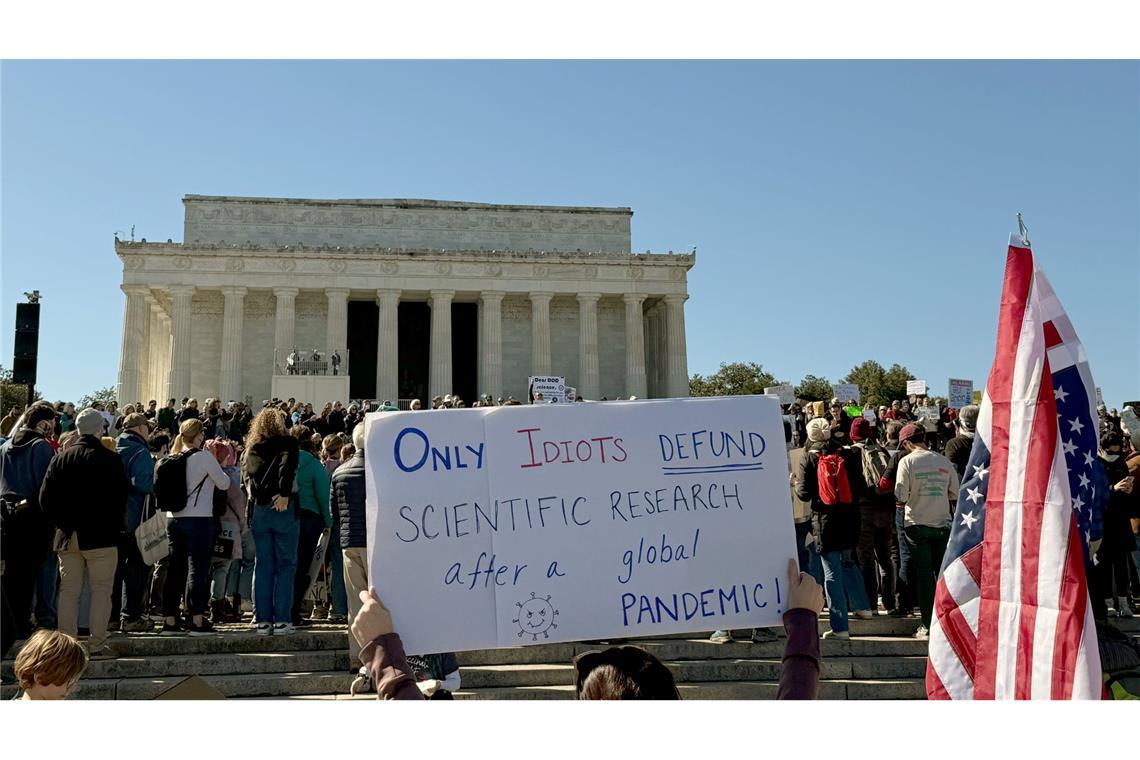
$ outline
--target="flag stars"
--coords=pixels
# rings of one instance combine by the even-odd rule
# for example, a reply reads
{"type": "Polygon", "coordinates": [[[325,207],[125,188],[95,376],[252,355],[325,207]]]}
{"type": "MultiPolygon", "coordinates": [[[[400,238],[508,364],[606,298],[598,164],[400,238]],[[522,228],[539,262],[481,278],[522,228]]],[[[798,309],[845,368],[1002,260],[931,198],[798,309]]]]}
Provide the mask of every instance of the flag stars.
{"type": "Polygon", "coordinates": [[[1069,423],[1071,432],[1075,432],[1080,435],[1084,427],[1083,423],[1081,422],[1079,418],[1075,418],[1069,421],[1069,423]]]}
{"type": "Polygon", "coordinates": [[[1090,482],[1088,477],[1082,472],[1079,478],[1079,483],[1081,488],[1088,488],[1090,482]]]}
{"type": "Polygon", "coordinates": [[[1055,396],[1058,401],[1063,403],[1067,400],[1068,393],[1064,391],[1063,386],[1058,386],[1055,390],[1055,396]]]}
{"type": "Polygon", "coordinates": [[[1091,468],[1094,461],[1092,456],[1090,452],[1085,452],[1084,455],[1085,465],[1091,468]]]}
{"type": "Polygon", "coordinates": [[[975,476],[980,480],[984,480],[989,471],[984,462],[980,465],[974,465],[975,476]]]}
{"type": "Polygon", "coordinates": [[[972,530],[974,524],[979,518],[975,516],[973,512],[971,512],[962,514],[961,523],[967,530],[972,530]]]}
{"type": "Polygon", "coordinates": [[[979,488],[967,488],[967,499],[976,505],[978,501],[982,499],[982,495],[979,488]]]}
{"type": "Polygon", "coordinates": [[[1063,441],[1063,448],[1066,455],[1075,453],[1077,449],[1077,446],[1069,441],[1063,441]]]}
{"type": "Polygon", "coordinates": [[[1074,511],[1080,512],[1084,506],[1083,501],[1078,494],[1073,500],[1072,507],[1074,511]]]}

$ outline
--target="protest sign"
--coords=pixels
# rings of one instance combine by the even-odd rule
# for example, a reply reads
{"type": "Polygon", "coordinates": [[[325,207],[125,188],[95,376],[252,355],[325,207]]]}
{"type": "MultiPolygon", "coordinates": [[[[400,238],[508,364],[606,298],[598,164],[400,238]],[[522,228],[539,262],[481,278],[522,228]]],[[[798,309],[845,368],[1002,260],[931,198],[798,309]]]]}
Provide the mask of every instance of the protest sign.
{"type": "Polygon", "coordinates": [[[940,418],[940,409],[936,406],[921,406],[917,408],[916,415],[921,419],[929,420],[934,422],[938,422],[940,418]]]}
{"type": "Polygon", "coordinates": [[[758,396],[680,399],[571,405],[481,408],[438,414],[403,412],[368,415],[366,421],[368,541],[370,576],[409,652],[418,653],[779,625],[787,604],[786,566],[796,554],[788,484],[788,461],[777,399],[758,396]]]}
{"type": "Polygon", "coordinates": [[[981,390],[974,390],[972,394],[972,399],[974,404],[981,404],[982,400],[982,395],[983,395],[981,390]]]}
{"type": "Polygon", "coordinates": [[[906,384],[906,392],[908,396],[913,395],[923,396],[927,394],[927,386],[925,380],[908,380],[906,384]]]}
{"type": "Polygon", "coordinates": [[[1095,388],[1096,403],[1098,406],[1104,404],[1103,398],[1103,394],[1102,390],[1099,386],[1095,388]]]}
{"type": "Polygon", "coordinates": [[[536,395],[542,394],[541,403],[562,403],[566,401],[565,395],[566,385],[564,377],[552,376],[532,376],[528,378],[529,398],[530,402],[534,404],[536,395]]]}
{"type": "Polygon", "coordinates": [[[782,384],[764,388],[764,394],[778,397],[781,405],[790,405],[794,403],[796,399],[793,385],[787,384],[782,384]]]}
{"type": "Polygon", "coordinates": [[[948,380],[949,389],[948,396],[948,407],[955,409],[959,409],[971,403],[973,395],[973,381],[968,379],[954,379],[952,378],[948,380]]]}
{"type": "Polygon", "coordinates": [[[564,395],[566,403],[572,403],[576,401],[577,397],[576,388],[569,386],[565,386],[565,391],[564,395]]]}
{"type": "Polygon", "coordinates": [[[832,387],[834,397],[839,399],[842,404],[853,399],[857,403],[861,403],[860,386],[856,384],[841,383],[843,384],[833,384],[832,387]]]}

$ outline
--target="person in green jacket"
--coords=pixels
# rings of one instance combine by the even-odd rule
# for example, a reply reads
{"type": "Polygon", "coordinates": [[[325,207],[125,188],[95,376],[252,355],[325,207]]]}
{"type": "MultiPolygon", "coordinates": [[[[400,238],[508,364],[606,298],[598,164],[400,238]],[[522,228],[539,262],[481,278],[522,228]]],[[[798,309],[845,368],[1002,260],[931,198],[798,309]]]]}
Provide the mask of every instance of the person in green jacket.
{"type": "Polygon", "coordinates": [[[293,624],[299,627],[311,625],[311,621],[304,619],[302,613],[302,605],[313,580],[310,573],[314,558],[318,550],[324,551],[328,543],[328,537],[332,522],[329,503],[330,489],[330,478],[317,456],[318,446],[312,430],[308,426],[297,424],[290,429],[290,434],[297,438],[300,452],[295,482],[297,504],[299,508],[300,528],[292,612],[293,624]]]}

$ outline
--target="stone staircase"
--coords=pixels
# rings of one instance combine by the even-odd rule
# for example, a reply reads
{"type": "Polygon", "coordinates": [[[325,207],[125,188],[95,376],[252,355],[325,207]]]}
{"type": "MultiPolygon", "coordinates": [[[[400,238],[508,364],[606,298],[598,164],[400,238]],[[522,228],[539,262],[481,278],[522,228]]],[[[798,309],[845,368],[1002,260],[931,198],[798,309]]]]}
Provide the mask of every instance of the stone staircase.
{"type": "MultiPolygon", "coordinates": [[[[114,635],[110,642],[120,657],[93,660],[74,695],[78,699],[151,699],[187,675],[199,675],[229,698],[348,699],[350,682],[345,628],[317,625],[289,637],[257,637],[245,626],[221,626],[222,632],[212,637],[162,636],[151,634],[114,635]]],[[[918,619],[896,619],[880,616],[868,621],[852,620],[852,640],[823,640],[823,660],[819,699],[923,699],[927,643],[911,638],[918,619]]],[[[746,640],[716,645],[699,636],[681,635],[630,641],[655,654],[670,666],[685,699],[772,699],[777,692],[784,640],[756,645],[746,640]]],[[[575,672],[570,662],[575,654],[604,646],[579,643],[564,643],[460,653],[462,689],[454,694],[456,699],[572,699],[575,672]]],[[[0,673],[5,681],[0,696],[8,700],[15,692],[12,660],[4,660],[0,673]]],[[[1117,626],[1140,639],[1140,618],[1116,621],[1117,626]]],[[[820,618],[820,631],[827,629],[826,618],[820,618]]]]}

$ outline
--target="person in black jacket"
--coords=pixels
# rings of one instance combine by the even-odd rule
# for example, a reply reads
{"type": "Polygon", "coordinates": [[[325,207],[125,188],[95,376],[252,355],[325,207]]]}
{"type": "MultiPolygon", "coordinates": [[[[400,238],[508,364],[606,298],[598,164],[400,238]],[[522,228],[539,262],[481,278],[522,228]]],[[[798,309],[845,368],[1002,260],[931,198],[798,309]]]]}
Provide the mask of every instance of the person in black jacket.
{"type": "MultiPolygon", "coordinates": [[[[333,530],[338,531],[343,559],[343,573],[349,609],[349,621],[356,619],[362,605],[360,593],[369,589],[366,533],[364,425],[360,424],[355,427],[353,434],[353,443],[356,448],[354,455],[340,466],[332,475],[330,505],[333,521],[333,530]]],[[[354,672],[364,664],[359,661],[361,646],[349,632],[350,671],[354,672]]]]}
{"type": "Polygon", "coordinates": [[[815,531],[815,546],[823,565],[831,629],[823,636],[844,639],[850,638],[848,613],[853,610],[858,618],[867,619],[872,617],[862,577],[853,554],[860,537],[861,518],[857,503],[866,490],[859,453],[844,448],[832,438],[833,427],[826,418],[815,418],[807,426],[809,446],[798,467],[795,483],[796,497],[811,504],[815,531]],[[843,461],[848,486],[846,500],[828,505],[821,496],[820,480],[817,473],[821,457],[838,454],[843,461]]]}
{"type": "Polygon", "coordinates": [[[81,411],[76,422],[80,438],[78,442],[55,457],[48,469],[39,494],[40,504],[57,529],[56,549],[60,564],[59,630],[77,636],[79,605],[85,569],[89,576],[91,594],[89,651],[92,655],[111,654],[105,645],[112,602],[111,598],[118,557],[118,545],[125,522],[129,482],[120,457],[104,446],[99,437],[104,425],[102,415],[93,408],[81,411]]]}
{"type": "Polygon", "coordinates": [[[976,405],[971,404],[962,407],[955,423],[958,431],[957,435],[946,443],[943,453],[954,465],[958,473],[960,481],[965,479],[965,472],[973,446],[979,409],[976,405]]]}
{"type": "Polygon", "coordinates": [[[256,548],[254,583],[256,630],[259,635],[287,635],[295,632],[292,621],[293,591],[299,540],[299,508],[295,494],[295,479],[299,458],[298,440],[286,432],[283,413],[273,408],[266,408],[254,419],[247,441],[247,447],[242,462],[242,479],[250,491],[251,528],[256,548]]]}

